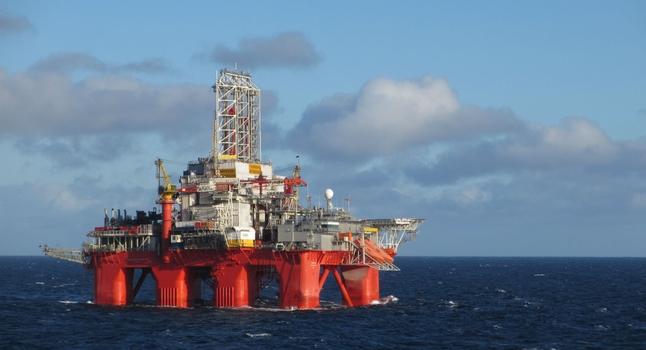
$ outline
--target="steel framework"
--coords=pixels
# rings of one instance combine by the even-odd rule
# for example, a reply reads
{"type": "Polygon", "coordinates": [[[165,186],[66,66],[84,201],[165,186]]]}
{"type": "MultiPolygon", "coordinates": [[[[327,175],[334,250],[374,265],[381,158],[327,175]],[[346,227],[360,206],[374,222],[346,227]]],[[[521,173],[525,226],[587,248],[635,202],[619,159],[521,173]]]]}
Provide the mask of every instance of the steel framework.
{"type": "Polygon", "coordinates": [[[418,227],[425,219],[407,218],[396,218],[394,219],[369,219],[363,220],[363,223],[369,226],[378,228],[378,245],[382,248],[391,249],[396,253],[400,244],[415,239],[418,227]]]}
{"type": "Polygon", "coordinates": [[[213,87],[216,97],[216,106],[212,141],[213,143],[211,155],[215,162],[222,160],[237,160],[245,162],[261,162],[261,133],[260,90],[252,81],[250,74],[225,69],[220,71],[217,81],[213,87]]]}

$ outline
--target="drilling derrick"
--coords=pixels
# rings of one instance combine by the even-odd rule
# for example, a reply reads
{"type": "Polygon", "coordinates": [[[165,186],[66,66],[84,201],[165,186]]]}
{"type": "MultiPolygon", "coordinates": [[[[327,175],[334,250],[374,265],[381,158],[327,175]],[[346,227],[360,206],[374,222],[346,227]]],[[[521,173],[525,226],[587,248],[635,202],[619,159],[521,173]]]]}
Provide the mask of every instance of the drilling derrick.
{"type": "Polygon", "coordinates": [[[261,138],[260,90],[254,85],[249,74],[226,70],[222,70],[213,88],[216,96],[216,106],[212,142],[211,156],[215,164],[222,160],[238,160],[244,162],[259,162],[261,158],[260,144],[261,138]]]}
{"type": "Polygon", "coordinates": [[[299,188],[307,185],[301,174],[300,162],[296,164],[290,177],[275,175],[271,163],[263,161],[261,155],[261,135],[260,90],[253,82],[250,73],[221,69],[214,86],[215,106],[211,149],[208,156],[189,162],[177,185],[173,183],[161,159],[156,160],[160,211],[136,211],[136,216],[129,216],[125,210],[105,210],[102,226],[96,227],[87,234],[90,239],[79,252],[43,247],[45,255],[87,264],[95,273],[95,303],[103,305],[127,305],[133,303],[144,280],[151,274],[155,281],[157,306],[188,307],[202,299],[201,290],[207,286],[213,288],[212,306],[224,308],[253,306],[263,285],[274,279],[279,287],[277,305],[282,308],[309,309],[319,307],[320,292],[331,273],[334,277],[346,306],[369,305],[379,300],[379,271],[398,271],[393,259],[400,244],[414,238],[421,220],[412,218],[382,219],[357,219],[346,209],[334,206],[332,189],[325,190],[327,205],[321,208],[299,205],[299,188]]]}

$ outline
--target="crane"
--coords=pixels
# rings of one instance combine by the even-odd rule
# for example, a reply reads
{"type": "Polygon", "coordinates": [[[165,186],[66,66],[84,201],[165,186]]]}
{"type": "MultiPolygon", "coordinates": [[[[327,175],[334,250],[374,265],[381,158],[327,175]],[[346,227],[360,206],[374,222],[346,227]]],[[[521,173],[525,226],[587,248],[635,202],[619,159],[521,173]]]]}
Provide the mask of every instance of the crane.
{"type": "Polygon", "coordinates": [[[161,200],[172,200],[176,194],[177,190],[176,186],[172,183],[171,179],[166,170],[162,159],[158,159],[154,162],[157,167],[157,176],[159,183],[159,194],[161,200]]]}

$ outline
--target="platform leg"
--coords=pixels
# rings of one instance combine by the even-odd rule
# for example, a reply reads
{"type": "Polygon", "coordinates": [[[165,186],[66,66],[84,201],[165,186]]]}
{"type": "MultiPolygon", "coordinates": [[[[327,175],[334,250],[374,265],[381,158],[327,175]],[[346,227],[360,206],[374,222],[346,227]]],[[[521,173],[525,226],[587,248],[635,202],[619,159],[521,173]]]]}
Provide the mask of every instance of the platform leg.
{"type": "Polygon", "coordinates": [[[241,307],[249,306],[253,304],[255,296],[256,282],[257,277],[255,272],[250,273],[251,267],[239,264],[235,262],[228,262],[216,265],[212,268],[212,275],[214,282],[214,306],[222,308],[241,307]]]}
{"type": "Polygon", "coordinates": [[[320,269],[319,256],[317,252],[301,252],[299,253],[289,253],[289,258],[283,261],[277,262],[277,269],[279,276],[279,303],[281,308],[289,308],[308,309],[320,307],[320,269]]]}
{"type": "Polygon", "coordinates": [[[183,308],[190,306],[189,297],[192,293],[193,283],[191,274],[187,272],[187,268],[177,267],[165,267],[153,267],[153,274],[157,284],[156,291],[157,305],[159,306],[183,308]]]}
{"type": "Polygon", "coordinates": [[[95,303],[99,305],[113,305],[120,306],[127,305],[131,298],[132,288],[133,270],[121,267],[116,264],[103,264],[95,267],[95,303]]]}
{"type": "Polygon", "coordinates": [[[369,305],[380,299],[379,284],[379,271],[371,267],[365,266],[342,266],[341,269],[344,282],[347,291],[352,302],[353,306],[369,305]]]}

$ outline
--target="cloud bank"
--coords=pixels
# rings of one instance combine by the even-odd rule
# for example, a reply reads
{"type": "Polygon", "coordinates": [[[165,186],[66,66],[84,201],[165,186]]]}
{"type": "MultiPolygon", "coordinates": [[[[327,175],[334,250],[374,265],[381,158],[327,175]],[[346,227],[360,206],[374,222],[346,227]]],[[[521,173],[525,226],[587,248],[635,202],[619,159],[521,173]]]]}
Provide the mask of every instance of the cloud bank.
{"type": "Polygon", "coordinates": [[[421,184],[432,185],[450,184],[471,178],[493,175],[506,175],[529,171],[533,173],[563,171],[570,169],[582,169],[588,172],[610,172],[618,174],[628,174],[638,170],[646,170],[646,144],[638,141],[628,142],[611,140],[595,123],[583,118],[565,118],[560,124],[553,126],[528,125],[497,140],[483,140],[474,144],[457,146],[433,158],[407,165],[406,174],[421,184]]]}
{"type": "Polygon", "coordinates": [[[127,76],[109,75],[96,76],[76,81],[66,74],[46,72],[32,72],[12,74],[0,70],[0,122],[3,126],[0,130],[0,135],[9,136],[62,136],[96,134],[115,132],[124,134],[140,132],[188,133],[197,129],[211,118],[209,111],[212,109],[212,93],[207,87],[188,84],[164,85],[154,85],[127,76]]]}

